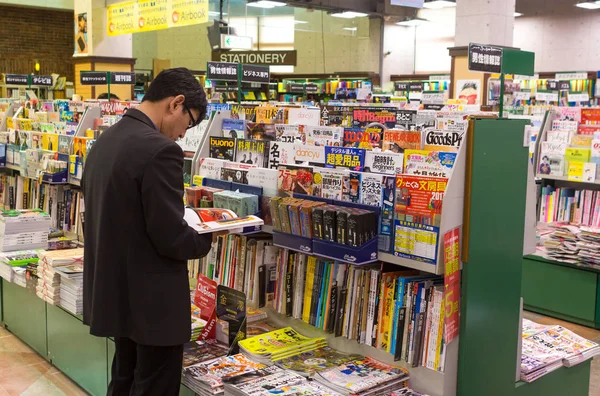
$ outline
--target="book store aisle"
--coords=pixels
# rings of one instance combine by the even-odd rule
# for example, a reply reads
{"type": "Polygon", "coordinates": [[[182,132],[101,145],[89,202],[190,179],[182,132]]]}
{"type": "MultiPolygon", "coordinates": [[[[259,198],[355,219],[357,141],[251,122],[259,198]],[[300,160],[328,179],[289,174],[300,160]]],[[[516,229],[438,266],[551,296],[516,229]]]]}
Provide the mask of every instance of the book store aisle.
{"type": "MultiPolygon", "coordinates": [[[[524,311],[523,317],[540,324],[547,325],[560,325],[574,332],[579,335],[597,343],[600,342],[600,331],[592,328],[583,326],[569,322],[563,321],[559,319],[542,315],[528,311],[524,311]]],[[[590,378],[590,389],[589,396],[600,396],[600,357],[595,357],[592,362],[590,378]]]]}
{"type": "Polygon", "coordinates": [[[0,396],[14,395],[33,396],[75,396],[87,394],[65,375],[12,334],[0,326],[0,396]]]}

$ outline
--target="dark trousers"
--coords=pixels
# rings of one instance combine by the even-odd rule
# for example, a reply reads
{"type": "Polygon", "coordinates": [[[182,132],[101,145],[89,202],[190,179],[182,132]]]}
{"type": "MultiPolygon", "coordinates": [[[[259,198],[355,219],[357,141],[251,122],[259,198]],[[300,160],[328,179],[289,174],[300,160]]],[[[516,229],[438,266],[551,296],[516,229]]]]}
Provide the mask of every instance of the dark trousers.
{"type": "Polygon", "coordinates": [[[107,396],[178,396],[179,392],[182,368],[183,354],[183,345],[173,346],[153,346],[141,345],[128,338],[115,338],[115,354],[112,365],[112,378],[108,388],[107,396]]]}

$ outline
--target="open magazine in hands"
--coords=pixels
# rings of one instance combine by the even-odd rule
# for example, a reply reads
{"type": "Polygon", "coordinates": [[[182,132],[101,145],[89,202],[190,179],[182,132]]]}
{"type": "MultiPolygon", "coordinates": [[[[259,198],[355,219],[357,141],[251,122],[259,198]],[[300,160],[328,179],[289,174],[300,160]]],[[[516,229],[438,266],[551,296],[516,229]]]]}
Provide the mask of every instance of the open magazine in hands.
{"type": "Polygon", "coordinates": [[[196,230],[199,234],[226,231],[230,233],[241,233],[245,227],[248,227],[264,225],[264,221],[258,217],[252,215],[243,217],[239,217],[232,211],[227,209],[209,208],[201,208],[197,209],[185,208],[184,219],[190,227],[196,230]]]}

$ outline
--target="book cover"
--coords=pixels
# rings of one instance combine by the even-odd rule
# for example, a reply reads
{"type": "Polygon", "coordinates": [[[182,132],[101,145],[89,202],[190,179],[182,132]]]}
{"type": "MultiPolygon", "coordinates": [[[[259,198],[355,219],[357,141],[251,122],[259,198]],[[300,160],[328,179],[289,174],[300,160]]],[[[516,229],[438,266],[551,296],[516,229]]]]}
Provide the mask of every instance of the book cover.
{"type": "Polygon", "coordinates": [[[342,169],[334,169],[316,168],[314,172],[314,178],[313,195],[327,199],[342,200],[347,200],[343,197],[350,195],[348,190],[344,195],[344,189],[349,187],[349,171],[342,169]]]}
{"type": "Polygon", "coordinates": [[[314,126],[306,126],[306,145],[325,146],[342,146],[343,142],[343,136],[344,130],[340,127],[314,126]]]}
{"type": "Polygon", "coordinates": [[[384,152],[366,151],[365,158],[364,172],[371,172],[390,175],[400,174],[403,173],[403,165],[404,157],[403,153],[384,152]]]}
{"type": "Polygon", "coordinates": [[[274,169],[278,169],[279,165],[295,165],[296,163],[295,159],[296,145],[295,143],[280,142],[276,141],[271,141],[269,147],[269,151],[267,168],[274,169]]]}
{"type": "Polygon", "coordinates": [[[228,322],[228,340],[231,353],[237,353],[239,349],[237,343],[246,336],[246,296],[243,292],[218,284],[217,289],[216,309],[217,319],[228,322]]]}
{"type": "Polygon", "coordinates": [[[589,162],[591,152],[591,148],[579,148],[569,147],[565,149],[565,160],[568,162],[589,162]]]}
{"type": "Polygon", "coordinates": [[[247,169],[231,168],[227,167],[223,167],[221,170],[220,180],[234,182],[244,184],[249,184],[247,175],[249,170],[247,169]]]}
{"type": "Polygon", "coordinates": [[[337,126],[347,128],[351,128],[353,120],[353,108],[349,106],[338,105],[334,106],[328,105],[323,105],[321,108],[321,125],[326,126],[337,126]]]}
{"type": "Polygon", "coordinates": [[[568,144],[559,142],[541,142],[540,161],[538,169],[538,173],[547,175],[562,176],[564,175],[564,170],[565,154],[568,144]]]}
{"type": "Polygon", "coordinates": [[[284,121],[285,115],[285,109],[273,106],[258,106],[256,109],[256,122],[258,123],[271,124],[280,123],[284,121]]]}
{"type": "Polygon", "coordinates": [[[270,141],[276,140],[276,132],[274,124],[270,124],[251,122],[246,122],[246,130],[245,139],[253,140],[257,140],[270,141]]]}
{"type": "Polygon", "coordinates": [[[360,203],[368,205],[380,207],[382,205],[383,197],[383,181],[384,175],[379,174],[367,173],[363,173],[360,182],[360,203]]]}
{"type": "Polygon", "coordinates": [[[319,126],[320,126],[320,122],[321,112],[319,108],[289,108],[288,113],[288,124],[293,125],[319,126]]]}
{"type": "Polygon", "coordinates": [[[325,146],[325,168],[347,168],[356,171],[362,171],[364,167],[365,155],[366,150],[355,148],[341,147],[325,146]]]}
{"type": "Polygon", "coordinates": [[[415,223],[439,226],[441,219],[441,213],[444,194],[447,186],[448,178],[443,178],[420,176],[398,175],[396,179],[395,219],[415,223]]]}
{"type": "Polygon", "coordinates": [[[207,323],[198,339],[202,340],[209,339],[214,339],[216,334],[216,329],[215,325],[216,321],[216,307],[217,287],[217,283],[202,274],[199,274],[193,300],[195,305],[200,309],[199,317],[207,323]]]}
{"type": "Polygon", "coordinates": [[[395,128],[403,130],[412,131],[416,129],[417,123],[418,112],[415,110],[399,109],[397,112],[396,124],[395,128]]]}
{"type": "Polygon", "coordinates": [[[356,147],[371,150],[375,148],[381,148],[384,128],[380,126],[371,126],[373,127],[359,128],[345,128],[344,130],[343,147],[356,147]]]}
{"type": "Polygon", "coordinates": [[[235,141],[236,149],[236,162],[243,163],[241,164],[255,165],[259,167],[264,167],[268,164],[269,146],[269,141],[255,140],[238,139],[235,141]]]}
{"type": "Polygon", "coordinates": [[[210,157],[217,159],[231,161],[235,161],[235,153],[236,147],[234,138],[218,137],[211,137],[209,142],[210,148],[210,157]]]}
{"type": "Polygon", "coordinates": [[[457,154],[453,153],[442,152],[423,150],[407,150],[405,153],[405,162],[404,173],[409,175],[437,177],[446,178],[450,178],[457,154]]]}
{"type": "Polygon", "coordinates": [[[42,135],[42,149],[45,150],[50,151],[54,151],[58,150],[58,139],[59,135],[55,134],[47,133],[43,134],[42,135]]]}
{"type": "Polygon", "coordinates": [[[361,203],[362,183],[362,179],[364,175],[362,172],[354,172],[350,171],[349,174],[349,192],[348,201],[355,203],[361,203]]]}
{"type": "Polygon", "coordinates": [[[58,152],[60,153],[67,154],[69,153],[70,145],[72,138],[71,136],[63,135],[58,135],[58,152]]]}
{"type": "Polygon", "coordinates": [[[353,109],[353,128],[366,128],[375,124],[379,124],[387,128],[394,128],[397,123],[397,114],[399,110],[391,107],[362,107],[353,109]]]}
{"type": "Polygon", "coordinates": [[[382,151],[391,151],[397,153],[402,153],[405,149],[417,150],[421,149],[421,132],[417,131],[397,130],[392,130],[384,131],[383,136],[382,151]]]}
{"type": "Polygon", "coordinates": [[[305,143],[305,127],[306,126],[302,125],[275,124],[276,138],[277,141],[289,143],[305,143]]]}
{"type": "Polygon", "coordinates": [[[423,130],[424,140],[424,150],[451,152],[458,152],[464,136],[466,135],[466,131],[453,131],[430,128],[423,130]]]}
{"type": "Polygon", "coordinates": [[[396,176],[384,176],[382,184],[382,203],[381,218],[379,227],[378,246],[378,250],[386,252],[391,252],[392,248],[392,242],[394,226],[394,211],[396,180],[396,176]]]}
{"type": "Polygon", "coordinates": [[[313,166],[323,166],[325,162],[325,147],[321,146],[314,146],[297,143],[295,146],[295,154],[294,159],[296,163],[300,164],[307,163],[313,166]]]}
{"type": "Polygon", "coordinates": [[[233,119],[223,119],[222,128],[222,136],[232,138],[243,138],[246,130],[245,124],[245,120],[233,119]]]}
{"type": "Polygon", "coordinates": [[[313,168],[293,165],[279,165],[278,170],[279,173],[278,178],[278,192],[280,196],[293,196],[294,193],[298,193],[308,195],[312,195],[313,177],[313,168]]]}

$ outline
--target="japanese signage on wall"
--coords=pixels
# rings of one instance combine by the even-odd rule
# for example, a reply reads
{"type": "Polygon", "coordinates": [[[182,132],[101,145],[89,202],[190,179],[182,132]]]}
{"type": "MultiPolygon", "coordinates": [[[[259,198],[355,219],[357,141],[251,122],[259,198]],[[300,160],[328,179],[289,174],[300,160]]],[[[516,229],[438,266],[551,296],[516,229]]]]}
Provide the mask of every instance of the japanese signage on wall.
{"type": "Polygon", "coordinates": [[[268,84],[270,80],[270,75],[269,66],[248,65],[244,64],[241,67],[241,82],[255,83],[268,84]]]}
{"type": "Polygon", "coordinates": [[[28,85],[28,75],[26,74],[5,74],[5,84],[10,85],[28,85]]]}
{"type": "Polygon", "coordinates": [[[419,92],[423,91],[424,87],[424,86],[423,82],[410,82],[408,88],[409,91],[418,92],[419,92]]]}
{"type": "Polygon", "coordinates": [[[469,70],[490,73],[502,73],[502,60],[503,52],[502,48],[491,46],[470,43],[468,52],[469,60],[469,70]]]}
{"type": "Polygon", "coordinates": [[[193,25],[208,22],[209,0],[133,0],[107,6],[107,34],[111,36],[163,29],[174,27],[193,25]]]}
{"type": "Polygon", "coordinates": [[[207,73],[206,77],[208,80],[221,81],[233,81],[237,82],[237,76],[238,66],[236,63],[222,62],[207,62],[207,73]]]}
{"type": "Polygon", "coordinates": [[[222,62],[230,62],[246,64],[273,65],[287,65],[296,66],[297,62],[297,52],[296,50],[289,51],[226,51],[212,51],[212,60],[222,62]]]}

